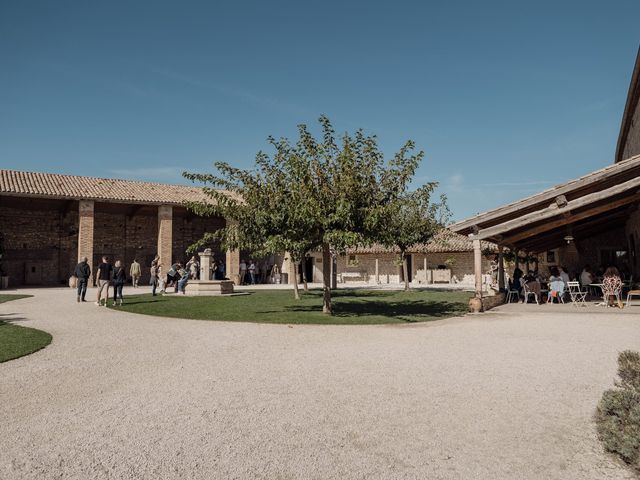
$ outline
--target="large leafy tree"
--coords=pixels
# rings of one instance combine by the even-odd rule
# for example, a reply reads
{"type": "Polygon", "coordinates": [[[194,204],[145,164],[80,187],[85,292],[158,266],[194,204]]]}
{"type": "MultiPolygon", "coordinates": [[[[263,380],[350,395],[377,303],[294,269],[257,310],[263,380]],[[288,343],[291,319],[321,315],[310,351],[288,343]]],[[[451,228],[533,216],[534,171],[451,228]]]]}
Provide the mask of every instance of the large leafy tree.
{"type": "Polygon", "coordinates": [[[383,217],[386,221],[384,228],[379,229],[378,236],[379,242],[390,248],[398,249],[402,266],[405,290],[409,290],[409,282],[407,258],[407,253],[410,248],[426,248],[426,244],[445,226],[450,216],[445,196],[441,195],[436,203],[430,200],[437,185],[435,182],[430,182],[414,191],[406,192],[399,195],[392,201],[383,206],[383,217]]]}
{"type": "Polygon", "coordinates": [[[415,151],[414,142],[408,141],[392,159],[386,162],[378,147],[376,138],[359,130],[353,135],[345,134],[338,139],[328,118],[322,115],[319,120],[322,132],[321,139],[315,139],[304,124],[298,127],[299,138],[294,144],[286,139],[268,139],[275,152],[271,155],[261,152],[257,154],[254,167],[250,169],[240,169],[223,162],[215,163],[217,174],[184,173],[185,177],[205,184],[205,192],[212,198],[212,202],[189,204],[190,208],[200,215],[220,215],[227,219],[227,227],[204,237],[200,243],[219,240],[226,249],[245,249],[264,254],[288,251],[295,262],[299,262],[307,251],[320,250],[323,256],[323,312],[331,314],[330,266],[332,252],[344,252],[347,248],[378,241],[381,229],[388,228],[390,210],[387,206],[393,204],[404,194],[424,153],[415,151]]]}

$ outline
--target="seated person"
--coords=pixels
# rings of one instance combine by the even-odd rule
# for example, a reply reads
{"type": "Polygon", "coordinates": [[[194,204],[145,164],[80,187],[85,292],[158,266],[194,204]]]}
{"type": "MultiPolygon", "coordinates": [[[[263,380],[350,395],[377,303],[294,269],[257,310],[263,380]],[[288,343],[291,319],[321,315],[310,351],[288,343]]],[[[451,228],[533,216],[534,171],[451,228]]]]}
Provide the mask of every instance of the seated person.
{"type": "Polygon", "coordinates": [[[541,285],[534,271],[530,270],[522,279],[521,282],[525,284],[531,292],[535,293],[539,302],[541,298],[541,285]]]}
{"type": "Polygon", "coordinates": [[[565,282],[562,277],[557,267],[554,266],[550,268],[550,275],[548,283],[549,287],[549,291],[548,298],[547,302],[553,302],[556,297],[559,301],[564,294],[565,288],[565,282]]]}
{"type": "Polygon", "coordinates": [[[618,306],[622,309],[622,303],[619,299],[622,288],[622,281],[620,277],[620,274],[616,267],[611,266],[605,271],[602,283],[602,288],[604,297],[607,302],[608,306],[618,306]],[[616,305],[616,300],[619,303],[616,305]]]}
{"type": "Polygon", "coordinates": [[[580,282],[582,286],[586,286],[593,283],[594,282],[594,278],[589,265],[586,265],[583,270],[580,276],[580,282]]]}
{"type": "Polygon", "coordinates": [[[185,292],[186,286],[190,278],[188,273],[185,269],[181,268],[178,272],[178,274],[180,277],[176,285],[176,292],[180,292],[183,294],[187,293],[185,292]]]}

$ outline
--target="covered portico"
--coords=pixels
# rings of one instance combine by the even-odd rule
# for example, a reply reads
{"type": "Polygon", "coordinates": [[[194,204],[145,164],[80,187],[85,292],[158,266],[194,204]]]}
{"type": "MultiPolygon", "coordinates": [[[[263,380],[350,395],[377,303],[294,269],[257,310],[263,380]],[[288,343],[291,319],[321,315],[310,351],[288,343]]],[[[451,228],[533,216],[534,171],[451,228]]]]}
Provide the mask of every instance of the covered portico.
{"type": "Polygon", "coordinates": [[[466,235],[474,242],[476,289],[476,297],[482,298],[481,239],[499,244],[499,287],[502,292],[505,287],[503,252],[504,248],[521,255],[542,253],[554,250],[559,255],[553,262],[568,268],[570,275],[577,274],[584,264],[619,263],[618,267],[627,270],[628,275],[636,277],[638,273],[638,263],[636,248],[640,215],[638,207],[640,200],[640,155],[638,155],[518,201],[459,222],[450,227],[454,232],[466,235]]]}

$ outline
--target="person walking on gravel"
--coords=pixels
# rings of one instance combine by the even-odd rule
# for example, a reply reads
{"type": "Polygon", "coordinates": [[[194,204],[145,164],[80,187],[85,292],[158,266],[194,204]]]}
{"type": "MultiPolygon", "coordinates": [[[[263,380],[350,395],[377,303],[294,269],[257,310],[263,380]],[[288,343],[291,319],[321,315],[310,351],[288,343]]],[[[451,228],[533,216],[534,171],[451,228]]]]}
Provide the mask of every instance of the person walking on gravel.
{"type": "Polygon", "coordinates": [[[77,302],[85,302],[86,291],[87,289],[88,281],[91,276],[91,269],[88,263],[87,257],[83,257],[77,265],[75,269],[74,274],[77,278],[77,302]]]}
{"type": "Polygon", "coordinates": [[[130,271],[130,275],[132,279],[132,284],[134,288],[138,287],[139,280],[141,276],[141,267],[139,263],[138,264],[137,259],[134,259],[133,263],[131,264],[130,271]]]}
{"type": "Polygon", "coordinates": [[[117,260],[115,264],[113,287],[114,291],[114,306],[118,305],[118,297],[120,301],[119,305],[122,305],[123,301],[123,288],[126,281],[126,272],[120,260],[117,260]]]}
{"type": "Polygon", "coordinates": [[[103,289],[105,292],[105,302],[104,306],[107,305],[110,281],[113,275],[113,267],[108,260],[107,256],[102,257],[102,262],[99,266],[96,273],[96,278],[98,289],[96,305],[101,306],[101,300],[103,289]]]}

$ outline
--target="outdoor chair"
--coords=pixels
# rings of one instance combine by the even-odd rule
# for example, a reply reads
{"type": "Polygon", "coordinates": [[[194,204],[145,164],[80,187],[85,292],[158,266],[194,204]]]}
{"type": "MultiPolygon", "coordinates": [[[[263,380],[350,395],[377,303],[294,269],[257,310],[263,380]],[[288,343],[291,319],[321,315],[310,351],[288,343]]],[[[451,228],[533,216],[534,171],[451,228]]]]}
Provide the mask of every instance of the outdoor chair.
{"type": "Polygon", "coordinates": [[[533,295],[535,300],[537,304],[539,304],[539,300],[538,296],[535,292],[531,291],[527,284],[524,282],[522,282],[523,287],[524,303],[528,303],[529,296],[533,295]]]}
{"type": "Polygon", "coordinates": [[[640,290],[629,290],[627,294],[626,305],[628,308],[630,305],[630,304],[632,297],[637,296],[635,297],[640,297],[640,290]]]}
{"type": "Polygon", "coordinates": [[[506,294],[505,299],[505,303],[510,303],[513,301],[517,303],[519,299],[519,291],[516,289],[509,289],[506,294]]]}
{"type": "Polygon", "coordinates": [[[567,285],[570,297],[573,305],[576,306],[586,306],[585,299],[588,292],[581,290],[580,282],[576,281],[568,281],[567,285]]]}
{"type": "Polygon", "coordinates": [[[553,298],[558,298],[559,302],[564,304],[565,285],[563,281],[554,281],[550,282],[547,300],[547,303],[553,303],[553,298]],[[557,293],[554,297],[553,292],[557,293]]]}

